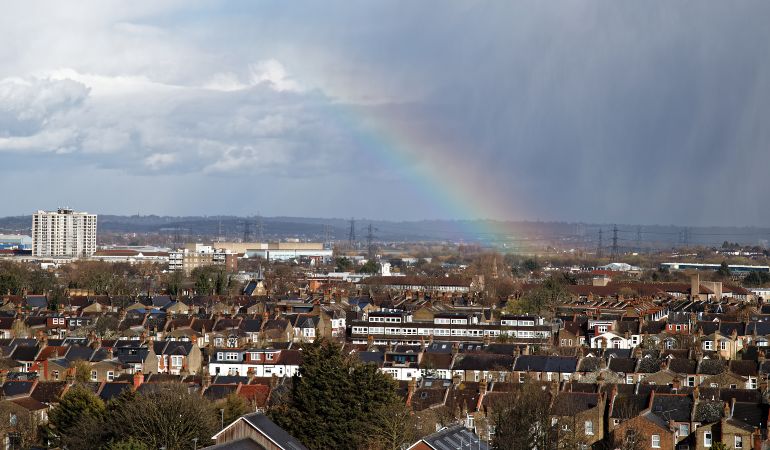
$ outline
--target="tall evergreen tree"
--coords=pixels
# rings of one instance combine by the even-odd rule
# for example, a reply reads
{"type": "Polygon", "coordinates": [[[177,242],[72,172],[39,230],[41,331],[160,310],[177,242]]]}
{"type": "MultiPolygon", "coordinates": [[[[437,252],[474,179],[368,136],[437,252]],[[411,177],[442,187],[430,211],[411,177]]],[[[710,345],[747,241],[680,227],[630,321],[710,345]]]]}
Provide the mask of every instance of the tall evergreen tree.
{"type": "Polygon", "coordinates": [[[390,404],[400,401],[396,393],[396,384],[391,377],[379,371],[375,366],[362,364],[357,360],[343,354],[340,345],[322,339],[303,348],[303,362],[298,375],[293,378],[293,383],[287,403],[271,411],[272,418],[311,449],[357,449],[369,438],[377,413],[390,404]]]}

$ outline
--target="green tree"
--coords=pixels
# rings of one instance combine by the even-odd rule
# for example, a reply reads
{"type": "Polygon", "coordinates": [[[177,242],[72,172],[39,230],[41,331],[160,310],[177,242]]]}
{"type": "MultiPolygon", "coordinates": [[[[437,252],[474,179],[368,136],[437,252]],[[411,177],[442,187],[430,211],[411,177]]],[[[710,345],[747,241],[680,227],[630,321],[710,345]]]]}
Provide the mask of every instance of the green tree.
{"type": "Polygon", "coordinates": [[[506,305],[506,311],[512,313],[525,313],[547,317],[552,317],[555,313],[556,307],[568,300],[570,295],[568,290],[564,286],[564,277],[551,276],[540,285],[527,292],[520,298],[506,305]]]}
{"type": "Polygon", "coordinates": [[[222,416],[225,426],[233,422],[241,416],[249,413],[249,406],[243,398],[234,393],[229,395],[223,400],[216,405],[216,409],[223,410],[223,416],[222,416]]]}
{"type": "Polygon", "coordinates": [[[372,425],[376,423],[376,414],[384,407],[398,401],[395,382],[390,376],[379,371],[376,366],[363,364],[349,356],[343,355],[340,346],[332,342],[322,339],[303,347],[303,362],[298,375],[294,376],[291,390],[286,403],[273,409],[270,414],[275,421],[313,450],[330,448],[355,449],[365,444],[372,425]]]}
{"type": "Polygon", "coordinates": [[[177,295],[181,292],[184,281],[184,275],[182,271],[173,271],[168,275],[167,280],[167,290],[168,294],[173,295],[177,295]]]}
{"type": "Polygon", "coordinates": [[[731,272],[729,267],[726,261],[722,261],[719,268],[716,272],[717,275],[722,278],[728,278],[731,276],[731,272]]]}
{"type": "Polygon", "coordinates": [[[340,272],[342,272],[349,271],[353,266],[353,264],[351,260],[345,257],[337,257],[335,261],[336,265],[336,270],[340,272]]]}
{"type": "Polygon", "coordinates": [[[72,386],[62,398],[58,405],[51,410],[49,414],[49,424],[56,435],[65,440],[73,430],[83,421],[89,419],[100,419],[105,411],[105,406],[101,399],[82,385],[77,384],[72,386]]]}
{"type": "Polygon", "coordinates": [[[522,264],[522,266],[526,271],[530,272],[534,272],[540,269],[540,265],[537,260],[536,260],[532,258],[527,258],[529,259],[524,260],[522,264]]]}
{"type": "Polygon", "coordinates": [[[20,295],[24,286],[24,272],[18,264],[6,262],[3,262],[0,266],[0,295],[4,295],[8,294],[15,295],[20,295]]]}
{"type": "Polygon", "coordinates": [[[380,268],[379,264],[375,261],[373,260],[369,260],[363,265],[359,268],[358,272],[361,273],[375,274],[379,272],[380,268]]]}
{"type": "Polygon", "coordinates": [[[202,295],[210,295],[212,292],[212,282],[210,278],[208,273],[202,271],[199,272],[195,282],[195,286],[194,287],[197,294],[202,295]]]}

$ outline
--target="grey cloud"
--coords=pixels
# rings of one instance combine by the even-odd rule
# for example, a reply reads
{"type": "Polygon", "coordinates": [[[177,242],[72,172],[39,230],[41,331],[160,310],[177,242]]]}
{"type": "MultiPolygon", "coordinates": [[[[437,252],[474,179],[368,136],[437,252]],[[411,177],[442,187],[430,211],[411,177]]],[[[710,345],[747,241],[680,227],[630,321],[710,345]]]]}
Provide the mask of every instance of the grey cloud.
{"type": "Polygon", "coordinates": [[[0,136],[30,136],[38,132],[57,114],[79,107],[88,96],[89,90],[84,84],[69,80],[56,80],[32,78],[22,79],[21,78],[0,80],[0,136]]]}

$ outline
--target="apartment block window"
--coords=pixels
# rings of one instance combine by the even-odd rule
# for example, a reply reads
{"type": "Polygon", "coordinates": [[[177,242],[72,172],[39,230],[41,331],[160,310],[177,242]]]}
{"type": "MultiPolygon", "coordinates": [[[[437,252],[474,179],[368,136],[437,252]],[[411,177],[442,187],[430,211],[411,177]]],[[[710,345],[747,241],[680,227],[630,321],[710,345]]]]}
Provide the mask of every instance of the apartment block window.
{"type": "Polygon", "coordinates": [[[593,422],[589,420],[590,421],[585,421],[584,427],[585,429],[585,434],[588,435],[594,435],[593,422]]]}
{"type": "Polygon", "coordinates": [[[657,434],[653,434],[651,437],[651,447],[654,448],[660,448],[660,435],[657,434]]]}
{"type": "Polygon", "coordinates": [[[710,431],[706,431],[703,433],[703,437],[704,447],[709,447],[709,449],[712,445],[712,434],[710,431]]]}
{"type": "Polygon", "coordinates": [[[735,444],[734,447],[736,450],[738,449],[742,449],[743,447],[743,445],[742,436],[735,436],[735,441],[734,439],[735,444]]]}

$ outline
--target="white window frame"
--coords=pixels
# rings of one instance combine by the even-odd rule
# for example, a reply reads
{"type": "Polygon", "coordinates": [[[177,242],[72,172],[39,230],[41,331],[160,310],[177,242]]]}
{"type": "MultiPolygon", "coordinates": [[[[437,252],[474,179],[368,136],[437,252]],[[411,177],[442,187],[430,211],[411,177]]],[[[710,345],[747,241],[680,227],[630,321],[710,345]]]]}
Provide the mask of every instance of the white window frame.
{"type": "Polygon", "coordinates": [[[734,438],[734,447],[736,450],[744,448],[743,447],[743,441],[742,436],[738,435],[737,434],[734,438]]]}
{"type": "Polygon", "coordinates": [[[586,420],[584,423],[585,435],[586,435],[590,436],[594,434],[594,430],[593,423],[591,420],[586,420]]]}
{"type": "Polygon", "coordinates": [[[660,440],[660,435],[656,434],[652,434],[654,435],[651,435],[651,447],[654,448],[661,448],[660,444],[661,438],[660,440]]]}
{"type": "Polygon", "coordinates": [[[712,446],[713,436],[711,431],[704,431],[703,434],[704,447],[710,448],[712,446]]]}

